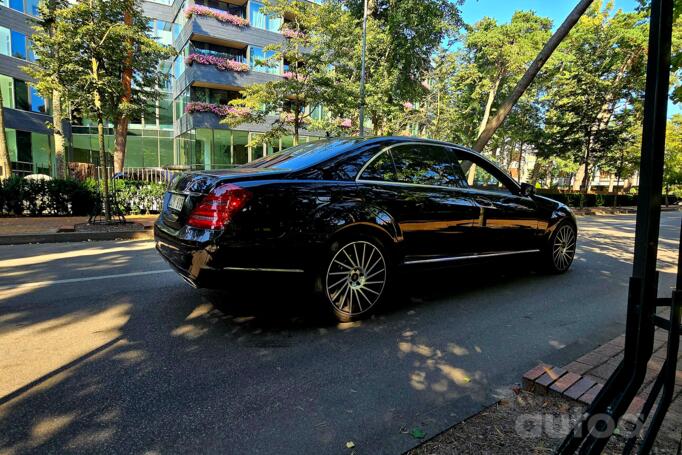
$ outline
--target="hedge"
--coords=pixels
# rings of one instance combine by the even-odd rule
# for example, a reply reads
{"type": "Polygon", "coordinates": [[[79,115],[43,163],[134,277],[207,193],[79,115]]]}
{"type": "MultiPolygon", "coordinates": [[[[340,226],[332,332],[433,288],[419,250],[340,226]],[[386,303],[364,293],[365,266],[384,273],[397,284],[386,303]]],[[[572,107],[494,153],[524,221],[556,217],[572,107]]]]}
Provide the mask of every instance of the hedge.
{"type": "MultiPolygon", "coordinates": [[[[71,179],[35,180],[29,180],[14,176],[0,182],[0,215],[28,215],[32,216],[53,215],[71,215],[80,216],[92,214],[98,206],[99,194],[97,181],[90,179],[82,181],[71,179]]],[[[111,188],[116,187],[116,199],[124,214],[134,214],[159,213],[162,203],[162,199],[165,188],[165,184],[122,180],[117,180],[112,182],[111,188]]]]}
{"type": "MultiPolygon", "coordinates": [[[[614,206],[614,199],[617,206],[636,206],[638,203],[638,194],[621,194],[617,195],[611,194],[585,194],[577,192],[557,192],[537,190],[537,194],[553,199],[573,207],[609,207],[614,206]]],[[[668,204],[676,204],[679,198],[671,193],[668,197],[668,204]]],[[[661,198],[661,204],[666,203],[664,194],[661,198]]]]}

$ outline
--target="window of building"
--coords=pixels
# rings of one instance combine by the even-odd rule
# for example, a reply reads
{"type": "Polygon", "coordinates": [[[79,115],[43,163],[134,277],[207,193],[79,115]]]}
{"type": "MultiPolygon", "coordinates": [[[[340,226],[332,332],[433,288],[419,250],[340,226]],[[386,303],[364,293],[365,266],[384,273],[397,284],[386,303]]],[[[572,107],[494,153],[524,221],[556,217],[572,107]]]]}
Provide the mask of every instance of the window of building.
{"type": "Polygon", "coordinates": [[[279,17],[274,17],[266,15],[262,12],[263,4],[252,0],[250,3],[250,22],[251,26],[262,29],[275,32],[279,32],[282,24],[282,19],[279,17]]]}
{"type": "Polygon", "coordinates": [[[15,79],[14,82],[14,99],[16,109],[24,110],[28,111],[30,108],[29,95],[28,86],[26,82],[21,80],[15,79]]]}
{"type": "Polygon", "coordinates": [[[40,0],[26,0],[26,13],[35,16],[39,16],[40,12],[39,13],[39,8],[40,0]]]}
{"type": "Polygon", "coordinates": [[[233,131],[233,156],[234,164],[246,164],[249,160],[248,146],[249,140],[249,133],[245,131],[233,131]]]}
{"type": "Polygon", "coordinates": [[[272,74],[280,74],[280,62],[278,62],[273,59],[275,52],[271,51],[266,52],[261,48],[254,46],[250,47],[250,66],[252,70],[272,74]]]}
{"type": "Polygon", "coordinates": [[[204,42],[194,41],[191,44],[191,48],[190,52],[205,55],[209,55],[233,60],[246,63],[246,49],[241,49],[204,42]]]}
{"type": "Polygon", "coordinates": [[[9,0],[9,6],[10,8],[20,12],[25,12],[23,0],[9,0]]]}
{"type": "Polygon", "coordinates": [[[232,135],[230,130],[216,129],[214,130],[213,157],[213,161],[214,167],[220,168],[230,166],[232,163],[232,154],[231,147],[232,135]]]}
{"type": "Polygon", "coordinates": [[[37,90],[33,87],[29,87],[30,107],[31,111],[36,112],[47,114],[48,112],[45,100],[39,94],[37,90]]]}
{"type": "Polygon", "coordinates": [[[0,26],[0,54],[10,56],[12,55],[11,50],[11,42],[10,35],[11,37],[11,32],[8,28],[0,26]]]}
{"type": "Polygon", "coordinates": [[[15,31],[11,31],[11,55],[16,58],[27,59],[26,35],[15,31]]]}
{"type": "Polygon", "coordinates": [[[3,107],[10,108],[14,108],[14,79],[8,76],[0,75],[0,90],[2,90],[3,103],[3,107]]]}
{"type": "Polygon", "coordinates": [[[410,144],[394,147],[391,151],[396,171],[396,181],[403,183],[457,187],[462,186],[461,175],[454,166],[455,154],[442,147],[419,144],[410,144]]]}
{"type": "Polygon", "coordinates": [[[245,9],[243,6],[235,5],[231,3],[225,1],[217,0],[196,0],[195,3],[199,5],[205,6],[222,11],[224,11],[230,14],[240,17],[245,18],[245,9]]]}
{"type": "Polygon", "coordinates": [[[164,129],[173,129],[173,112],[172,107],[173,101],[172,103],[171,93],[167,93],[159,99],[159,128],[164,129]]]}

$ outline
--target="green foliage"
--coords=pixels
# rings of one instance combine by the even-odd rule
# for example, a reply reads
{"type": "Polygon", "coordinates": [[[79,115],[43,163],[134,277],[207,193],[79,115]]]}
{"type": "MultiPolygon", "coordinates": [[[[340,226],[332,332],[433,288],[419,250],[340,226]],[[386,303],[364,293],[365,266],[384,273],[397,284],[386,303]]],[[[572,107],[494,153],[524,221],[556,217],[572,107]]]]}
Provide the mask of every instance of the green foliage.
{"type": "Polygon", "coordinates": [[[82,182],[70,179],[58,179],[46,181],[40,180],[29,180],[14,176],[0,183],[0,213],[20,216],[26,214],[31,216],[52,215],[88,215],[94,207],[95,196],[82,182]]]}
{"type": "Polygon", "coordinates": [[[682,184],[682,114],[676,114],[667,122],[666,140],[663,181],[665,187],[669,188],[670,186],[682,184]]]}
{"type": "MultiPolygon", "coordinates": [[[[0,214],[20,216],[69,215],[79,216],[91,214],[95,208],[98,200],[99,192],[97,181],[89,179],[84,182],[71,179],[56,179],[47,181],[39,180],[29,180],[14,176],[0,182],[0,214]]],[[[137,214],[158,213],[162,206],[163,195],[166,189],[164,184],[121,180],[116,180],[114,186],[117,192],[116,196],[124,214],[137,214]]]]}

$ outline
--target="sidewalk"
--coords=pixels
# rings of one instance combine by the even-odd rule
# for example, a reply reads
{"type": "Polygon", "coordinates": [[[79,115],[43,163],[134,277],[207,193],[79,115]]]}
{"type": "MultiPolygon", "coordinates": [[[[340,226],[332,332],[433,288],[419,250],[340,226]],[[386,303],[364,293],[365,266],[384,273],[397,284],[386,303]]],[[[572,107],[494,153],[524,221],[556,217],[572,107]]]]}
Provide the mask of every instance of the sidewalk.
{"type": "MultiPolygon", "coordinates": [[[[602,345],[563,367],[553,367],[549,365],[540,365],[523,375],[523,385],[525,389],[537,394],[559,396],[585,404],[590,404],[609,377],[615,370],[623,358],[625,336],[621,335],[602,345]]],[[[682,440],[682,352],[678,351],[677,371],[673,399],[657,437],[656,446],[674,449],[682,440]]],[[[653,354],[647,365],[647,372],[641,388],[626,413],[635,415],[639,414],[652,388],[654,381],[661,369],[666,356],[667,340],[667,332],[657,327],[655,334],[653,354]]],[[[664,449],[661,453],[668,453],[664,449]]],[[[647,420],[647,425],[651,416],[647,420]]]]}
{"type": "Polygon", "coordinates": [[[89,217],[14,217],[0,218],[0,245],[10,245],[39,243],[76,242],[106,240],[129,239],[149,240],[153,239],[153,225],[159,215],[131,215],[126,217],[126,221],[136,223],[143,226],[131,226],[136,229],[130,229],[127,225],[121,229],[108,229],[96,232],[76,232],[74,228],[75,224],[87,223],[89,217]]]}

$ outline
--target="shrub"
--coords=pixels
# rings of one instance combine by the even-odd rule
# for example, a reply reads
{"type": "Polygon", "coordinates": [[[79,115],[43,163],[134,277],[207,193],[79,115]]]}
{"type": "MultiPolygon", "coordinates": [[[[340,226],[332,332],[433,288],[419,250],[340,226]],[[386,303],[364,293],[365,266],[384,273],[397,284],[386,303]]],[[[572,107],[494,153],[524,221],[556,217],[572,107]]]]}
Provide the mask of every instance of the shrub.
{"type": "MultiPolygon", "coordinates": [[[[90,179],[83,182],[72,179],[56,179],[48,181],[28,180],[15,176],[0,182],[0,215],[29,215],[33,216],[50,215],[74,215],[79,216],[90,215],[97,209],[100,193],[97,181],[90,179]]],[[[165,184],[117,180],[111,183],[111,188],[117,188],[116,199],[124,214],[142,214],[159,212],[161,208],[163,195],[165,188],[165,184]]]]}

